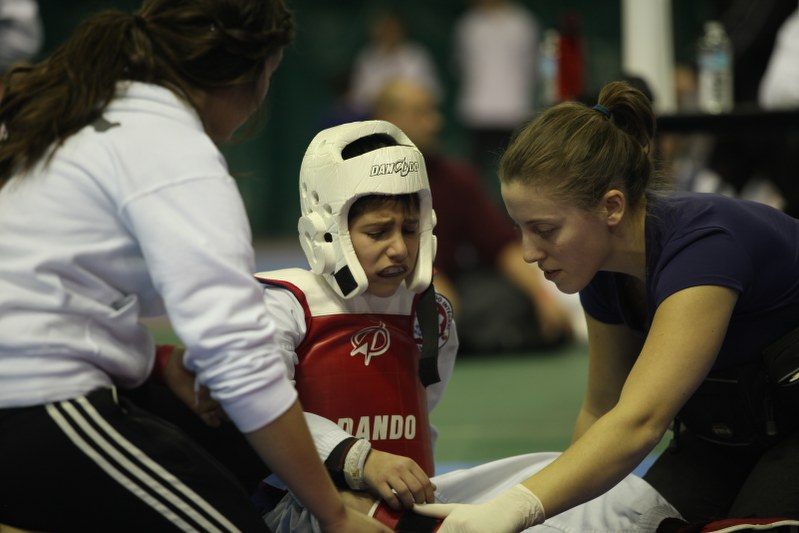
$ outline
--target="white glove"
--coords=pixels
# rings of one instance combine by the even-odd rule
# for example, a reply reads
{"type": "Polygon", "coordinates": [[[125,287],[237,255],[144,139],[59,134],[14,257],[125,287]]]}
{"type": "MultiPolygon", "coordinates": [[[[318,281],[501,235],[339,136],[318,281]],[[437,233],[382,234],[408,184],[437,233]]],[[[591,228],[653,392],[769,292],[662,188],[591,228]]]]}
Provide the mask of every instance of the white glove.
{"type": "Polygon", "coordinates": [[[543,506],[537,496],[521,484],[517,484],[489,501],[479,504],[415,504],[413,509],[416,513],[435,518],[447,518],[436,533],[515,533],[544,522],[545,514],[543,506]]]}

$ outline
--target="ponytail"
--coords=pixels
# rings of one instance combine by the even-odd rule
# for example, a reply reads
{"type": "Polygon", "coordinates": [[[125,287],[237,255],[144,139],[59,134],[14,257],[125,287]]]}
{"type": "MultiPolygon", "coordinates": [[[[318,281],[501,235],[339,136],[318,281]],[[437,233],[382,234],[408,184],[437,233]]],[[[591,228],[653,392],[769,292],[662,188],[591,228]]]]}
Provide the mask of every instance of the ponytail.
{"type": "MultiPolygon", "coordinates": [[[[59,143],[98,117],[114,94],[116,81],[123,78],[124,62],[120,60],[132,33],[132,17],[120,12],[106,12],[82,23],[68,42],[63,45],[48,59],[37,65],[23,65],[12,69],[5,77],[5,91],[0,104],[0,121],[4,128],[4,138],[0,144],[0,184],[4,183],[16,169],[26,171],[41,158],[53,143],[59,143]]],[[[135,35],[136,44],[140,44],[143,36],[135,35]]]]}
{"type": "Polygon", "coordinates": [[[655,132],[655,117],[650,101],[642,92],[625,82],[612,82],[604,87],[600,93],[598,104],[592,108],[577,102],[564,102],[546,110],[519,131],[500,160],[499,175],[503,183],[518,182],[545,190],[554,196],[588,210],[593,209],[607,190],[617,188],[625,192],[632,208],[639,203],[656,178],[649,148],[655,132]]]}
{"type": "Polygon", "coordinates": [[[642,92],[625,82],[613,82],[604,86],[599,93],[598,104],[607,109],[614,124],[637,141],[639,145],[648,150],[655,133],[655,117],[650,100],[644,96],[642,92]]]}
{"type": "Polygon", "coordinates": [[[67,41],[42,63],[15,67],[4,78],[4,93],[0,102],[0,188],[14,173],[23,173],[51,154],[69,137],[98,118],[113,98],[119,81],[128,80],[157,84],[168,88],[195,108],[199,108],[199,90],[245,84],[254,84],[262,72],[267,58],[293,40],[293,18],[282,0],[146,0],[135,16],[114,9],[98,13],[81,24],[67,41]]]}

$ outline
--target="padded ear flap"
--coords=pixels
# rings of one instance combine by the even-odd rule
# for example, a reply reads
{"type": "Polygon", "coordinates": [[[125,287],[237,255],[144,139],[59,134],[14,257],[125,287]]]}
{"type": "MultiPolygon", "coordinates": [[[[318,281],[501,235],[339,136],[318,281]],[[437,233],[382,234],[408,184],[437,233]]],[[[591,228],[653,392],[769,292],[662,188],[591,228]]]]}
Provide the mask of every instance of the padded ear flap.
{"type": "Polygon", "coordinates": [[[432,281],[433,271],[433,265],[437,249],[437,239],[433,231],[437,221],[435,212],[430,206],[429,211],[430,215],[430,228],[422,230],[419,243],[419,252],[417,258],[417,262],[411,275],[405,282],[407,288],[414,292],[420,293],[426,289],[432,281]]]}
{"type": "Polygon", "coordinates": [[[317,274],[332,273],[335,267],[335,254],[332,242],[327,242],[325,239],[326,230],[324,222],[318,213],[313,212],[300,217],[298,223],[298,229],[301,246],[305,254],[313,273],[317,274]]]}

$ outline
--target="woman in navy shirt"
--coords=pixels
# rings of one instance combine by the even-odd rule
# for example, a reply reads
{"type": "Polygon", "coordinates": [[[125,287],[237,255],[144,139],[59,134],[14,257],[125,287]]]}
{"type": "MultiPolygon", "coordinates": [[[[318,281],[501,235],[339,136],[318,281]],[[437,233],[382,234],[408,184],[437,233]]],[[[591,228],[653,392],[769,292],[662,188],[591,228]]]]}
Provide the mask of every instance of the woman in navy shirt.
{"type": "Polygon", "coordinates": [[[522,233],[525,261],[537,264],[562,293],[580,293],[589,333],[589,374],[586,395],[575,425],[572,444],[556,461],[515,488],[482,505],[456,507],[440,531],[463,525],[458,531],[512,531],[528,527],[603,493],[638,466],[673,425],[675,439],[644,477],[690,521],[735,517],[799,517],[799,437],[791,420],[799,419],[799,405],[781,393],[791,390],[769,380],[765,352],[799,326],[799,222],[768,206],[709,194],[665,192],[659,185],[650,152],[656,122],[649,99],[626,83],[615,82],[604,87],[594,108],[570,101],[547,110],[518,133],[501,160],[500,172],[503,200],[522,233]]]}

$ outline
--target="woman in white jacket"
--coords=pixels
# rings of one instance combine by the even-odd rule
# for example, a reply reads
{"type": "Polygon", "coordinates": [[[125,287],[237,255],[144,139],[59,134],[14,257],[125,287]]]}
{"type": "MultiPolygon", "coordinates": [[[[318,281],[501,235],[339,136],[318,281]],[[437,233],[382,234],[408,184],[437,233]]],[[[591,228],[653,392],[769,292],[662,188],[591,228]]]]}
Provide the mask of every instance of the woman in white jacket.
{"type": "MultiPolygon", "coordinates": [[[[108,10],[85,21],[62,47],[39,65],[14,67],[5,79],[5,93],[0,106],[0,429],[0,523],[37,530],[162,531],[170,526],[186,530],[265,530],[265,526],[232,476],[181,432],[117,395],[117,388],[137,388],[150,374],[156,357],[152,337],[138,319],[166,313],[188,350],[182,363],[210,393],[273,471],[278,472],[328,531],[386,531],[379,523],[347,511],[318,460],[291,383],[287,379],[272,339],[273,325],[254,279],[250,229],[238,190],[215,143],[224,141],[260,107],[285,46],[293,39],[293,17],[281,0],[146,0],[134,15],[108,10]],[[42,492],[58,486],[58,495],[42,503],[42,492]]],[[[184,401],[194,403],[191,387],[184,401]]]]}

